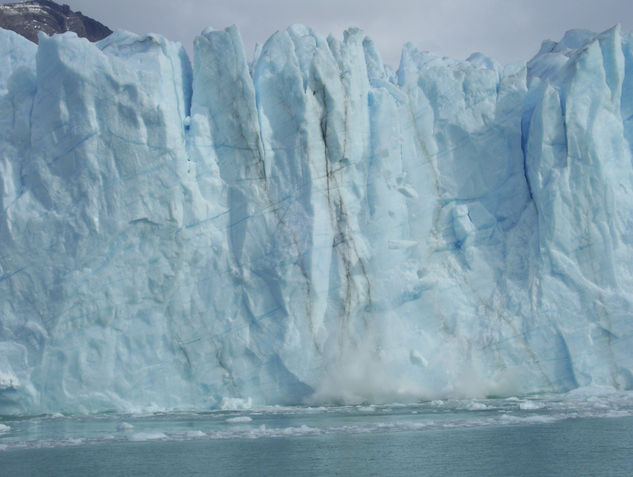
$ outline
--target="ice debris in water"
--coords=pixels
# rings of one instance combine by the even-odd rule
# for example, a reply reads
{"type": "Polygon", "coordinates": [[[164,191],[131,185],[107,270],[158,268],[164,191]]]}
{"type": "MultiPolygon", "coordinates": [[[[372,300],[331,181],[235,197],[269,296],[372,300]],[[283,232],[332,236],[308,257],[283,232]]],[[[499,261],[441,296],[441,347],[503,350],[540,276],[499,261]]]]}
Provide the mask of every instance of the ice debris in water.
{"type": "Polygon", "coordinates": [[[131,424],[126,422],[122,422],[117,426],[117,430],[122,431],[129,431],[133,429],[135,427],[131,424]]]}
{"type": "Polygon", "coordinates": [[[139,442],[143,441],[162,440],[167,439],[167,434],[160,432],[138,432],[128,436],[128,441],[139,442]]]}
{"type": "Polygon", "coordinates": [[[248,416],[236,416],[238,417],[234,417],[226,419],[226,422],[231,423],[247,423],[252,421],[252,418],[248,416]]]}

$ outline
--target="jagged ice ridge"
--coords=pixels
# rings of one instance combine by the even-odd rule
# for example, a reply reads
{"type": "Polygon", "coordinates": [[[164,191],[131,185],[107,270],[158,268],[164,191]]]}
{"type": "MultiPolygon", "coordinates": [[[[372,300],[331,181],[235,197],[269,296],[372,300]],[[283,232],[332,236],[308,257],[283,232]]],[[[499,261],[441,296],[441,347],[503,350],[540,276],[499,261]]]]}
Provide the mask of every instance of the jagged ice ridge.
{"type": "Polygon", "coordinates": [[[7,30],[0,34],[0,212],[0,413],[72,412],[230,407],[267,403],[399,401],[448,396],[505,395],[569,390],[582,385],[633,389],[633,204],[632,198],[633,38],[616,27],[600,35],[572,30],[558,43],[547,41],[531,62],[503,67],[479,53],[459,62],[405,46],[397,73],[384,66],[373,43],[358,30],[349,30],[342,41],[322,37],[300,25],[273,35],[248,63],[237,29],[206,30],[195,40],[193,68],[182,47],[161,37],[117,32],[94,45],[69,33],[40,39],[39,47],[7,30]]]}

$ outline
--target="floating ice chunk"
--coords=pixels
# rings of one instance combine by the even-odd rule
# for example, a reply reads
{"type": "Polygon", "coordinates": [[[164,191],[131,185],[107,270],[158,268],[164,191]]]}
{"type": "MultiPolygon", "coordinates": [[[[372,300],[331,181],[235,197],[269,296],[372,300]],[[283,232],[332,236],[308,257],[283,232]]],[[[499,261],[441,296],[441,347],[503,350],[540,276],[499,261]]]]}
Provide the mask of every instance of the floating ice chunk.
{"type": "Polygon", "coordinates": [[[522,410],[536,410],[541,409],[544,407],[543,403],[538,402],[534,401],[525,401],[519,403],[519,408],[522,410]]]}
{"type": "Polygon", "coordinates": [[[311,427],[304,424],[298,427],[292,427],[284,428],[279,431],[276,430],[272,431],[274,436],[275,434],[282,435],[292,436],[299,435],[308,435],[319,434],[320,430],[317,428],[311,427]]]}
{"type": "Polygon", "coordinates": [[[135,433],[127,437],[128,441],[138,442],[145,441],[160,440],[167,439],[167,434],[160,432],[138,432],[140,433],[135,433]]]}
{"type": "Polygon", "coordinates": [[[488,406],[484,403],[476,401],[471,401],[471,402],[467,404],[466,409],[473,411],[487,410],[488,406]]]}
{"type": "Polygon", "coordinates": [[[226,419],[226,422],[231,423],[247,423],[252,421],[252,418],[248,416],[237,416],[239,417],[234,417],[226,419]]]}
{"type": "Polygon", "coordinates": [[[68,438],[70,439],[66,439],[62,442],[67,445],[80,445],[84,443],[85,441],[85,439],[81,438],[68,438]]]}

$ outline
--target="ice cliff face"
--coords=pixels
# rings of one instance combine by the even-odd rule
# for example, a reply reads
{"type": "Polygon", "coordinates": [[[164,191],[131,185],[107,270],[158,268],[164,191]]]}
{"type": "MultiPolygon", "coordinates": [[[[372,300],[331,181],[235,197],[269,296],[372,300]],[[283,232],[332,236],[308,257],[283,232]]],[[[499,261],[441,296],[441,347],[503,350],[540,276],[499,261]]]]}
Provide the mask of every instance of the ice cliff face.
{"type": "Polygon", "coordinates": [[[632,389],[633,183],[631,144],[633,137],[633,38],[615,28],[600,35],[572,30],[559,43],[547,42],[530,63],[504,67],[478,53],[461,62],[405,47],[397,73],[384,66],[371,41],[353,29],[341,41],[323,38],[302,26],[274,34],[248,64],[237,30],[206,31],[196,39],[193,69],[181,46],[154,35],[139,36],[119,31],[95,45],[72,34],[40,38],[39,48],[9,31],[0,30],[0,55],[6,62],[0,76],[0,412],[27,412],[194,408],[234,405],[249,398],[256,403],[405,400],[445,396],[561,391],[592,384],[632,389]]]}

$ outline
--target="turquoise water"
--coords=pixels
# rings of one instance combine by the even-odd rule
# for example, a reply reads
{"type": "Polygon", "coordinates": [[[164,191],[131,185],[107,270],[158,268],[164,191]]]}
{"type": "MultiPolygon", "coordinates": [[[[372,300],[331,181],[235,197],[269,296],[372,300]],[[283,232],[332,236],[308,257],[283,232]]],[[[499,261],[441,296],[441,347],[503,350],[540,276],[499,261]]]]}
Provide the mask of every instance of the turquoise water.
{"type": "Polygon", "coordinates": [[[270,407],[250,410],[189,413],[119,414],[87,416],[45,416],[2,419],[0,427],[0,475],[309,475],[633,475],[633,393],[586,394],[579,393],[560,396],[458,401],[438,401],[405,405],[314,407],[270,407]]]}

